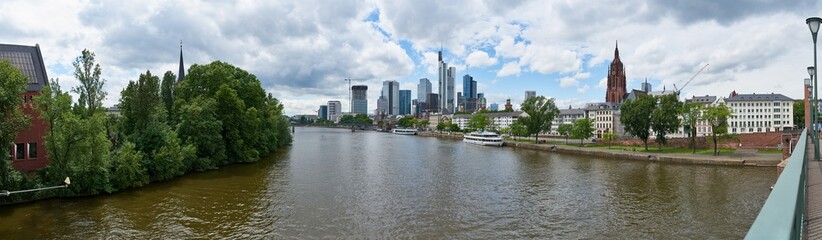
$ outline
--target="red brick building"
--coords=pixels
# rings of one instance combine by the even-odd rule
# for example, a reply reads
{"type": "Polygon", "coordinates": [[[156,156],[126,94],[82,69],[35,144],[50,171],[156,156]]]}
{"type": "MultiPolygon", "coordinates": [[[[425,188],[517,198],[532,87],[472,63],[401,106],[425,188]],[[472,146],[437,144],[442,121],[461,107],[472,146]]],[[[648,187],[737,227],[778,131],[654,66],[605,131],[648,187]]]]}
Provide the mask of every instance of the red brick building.
{"type": "Polygon", "coordinates": [[[21,96],[24,100],[21,107],[24,114],[30,116],[30,127],[18,133],[10,150],[12,165],[17,169],[24,171],[33,171],[45,167],[48,162],[46,151],[44,143],[44,138],[47,125],[38,115],[33,103],[33,97],[39,95],[41,90],[48,85],[48,78],[39,45],[31,46],[0,44],[0,60],[7,60],[14,66],[20,70],[28,79],[27,91],[21,96]]]}
{"type": "Polygon", "coordinates": [[[621,103],[624,97],[627,92],[626,87],[626,76],[624,71],[624,67],[620,59],[619,55],[618,46],[618,42],[615,48],[615,57],[610,66],[608,74],[607,81],[606,102],[610,103],[614,103],[618,104],[621,103]]]}

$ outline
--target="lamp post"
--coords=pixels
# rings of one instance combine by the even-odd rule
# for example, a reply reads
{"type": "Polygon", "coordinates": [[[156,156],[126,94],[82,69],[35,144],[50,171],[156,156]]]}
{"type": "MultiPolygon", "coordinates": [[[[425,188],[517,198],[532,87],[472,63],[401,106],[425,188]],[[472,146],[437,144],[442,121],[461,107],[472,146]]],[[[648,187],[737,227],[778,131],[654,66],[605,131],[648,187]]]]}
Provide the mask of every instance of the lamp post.
{"type": "MultiPolygon", "coordinates": [[[[822,18],[816,17],[812,17],[805,20],[808,25],[811,32],[814,45],[814,66],[813,70],[809,67],[809,74],[817,67],[817,49],[816,44],[817,40],[817,36],[820,26],[822,23],[822,18]]],[[[819,139],[818,130],[814,128],[814,160],[820,160],[819,139]]],[[[812,73],[814,84],[814,105],[818,107],[818,98],[817,77],[812,73]]],[[[816,112],[819,110],[815,108],[814,113],[814,119],[817,119],[816,112]]],[[[818,126],[817,125],[817,121],[813,120],[814,127],[818,126]]]]}

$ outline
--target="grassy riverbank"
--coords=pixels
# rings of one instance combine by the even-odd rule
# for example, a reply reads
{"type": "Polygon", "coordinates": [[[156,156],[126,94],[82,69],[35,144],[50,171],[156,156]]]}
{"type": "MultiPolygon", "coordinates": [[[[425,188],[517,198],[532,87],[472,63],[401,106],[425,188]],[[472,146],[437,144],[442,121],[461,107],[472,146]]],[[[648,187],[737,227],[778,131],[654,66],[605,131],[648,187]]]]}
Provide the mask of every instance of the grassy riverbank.
{"type": "MultiPolygon", "coordinates": [[[[720,149],[720,156],[713,156],[713,149],[697,149],[697,153],[693,154],[690,149],[664,147],[661,149],[651,146],[647,152],[640,147],[611,146],[595,144],[588,144],[581,147],[573,141],[569,141],[567,145],[564,141],[558,141],[554,139],[548,139],[545,143],[535,144],[532,138],[530,141],[521,141],[505,140],[505,146],[518,148],[561,153],[599,157],[609,159],[613,159],[664,162],[691,164],[724,165],[755,166],[776,166],[781,160],[781,154],[768,152],[738,153],[733,149],[720,149]]],[[[418,136],[447,138],[450,139],[462,139],[462,135],[458,134],[419,132],[418,136]]]]}

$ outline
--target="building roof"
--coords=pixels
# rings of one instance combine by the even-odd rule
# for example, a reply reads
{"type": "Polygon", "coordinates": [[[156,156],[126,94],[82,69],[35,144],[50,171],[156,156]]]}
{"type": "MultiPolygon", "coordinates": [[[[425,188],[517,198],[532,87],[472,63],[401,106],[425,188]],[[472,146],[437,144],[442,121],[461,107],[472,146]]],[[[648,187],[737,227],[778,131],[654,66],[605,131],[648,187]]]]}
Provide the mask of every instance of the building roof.
{"type": "Polygon", "coordinates": [[[793,99],[781,94],[773,94],[775,93],[767,94],[757,94],[737,94],[736,96],[732,96],[724,99],[725,102],[754,101],[793,101],[793,99]]]}
{"type": "Polygon", "coordinates": [[[43,87],[48,85],[48,78],[40,49],[38,43],[34,46],[29,46],[5,44],[0,44],[0,60],[7,60],[14,66],[20,70],[23,74],[29,78],[29,83],[27,87],[27,91],[40,91],[43,87]]]}
{"type": "Polygon", "coordinates": [[[712,96],[707,95],[703,96],[694,96],[690,99],[686,99],[685,102],[688,103],[694,102],[699,103],[705,105],[714,103],[717,99],[717,97],[716,96],[712,96]]]}
{"type": "Polygon", "coordinates": [[[646,92],[641,90],[633,89],[632,91],[625,95],[623,100],[622,101],[624,102],[628,100],[630,100],[635,101],[639,96],[643,96],[648,94],[646,92]]]}
{"type": "Polygon", "coordinates": [[[584,115],[584,109],[560,109],[560,114],[558,115],[584,115]]]}
{"type": "MultiPolygon", "coordinates": [[[[491,112],[481,113],[483,114],[490,118],[513,117],[518,117],[524,115],[525,113],[521,111],[505,112],[499,111],[501,112],[491,112]]],[[[470,118],[475,114],[455,114],[453,117],[454,119],[459,118],[470,118]]]]}
{"type": "Polygon", "coordinates": [[[589,111],[593,110],[597,110],[606,109],[616,110],[619,108],[619,104],[610,102],[599,102],[597,103],[590,103],[586,104],[586,107],[582,109],[585,110],[589,111]]]}

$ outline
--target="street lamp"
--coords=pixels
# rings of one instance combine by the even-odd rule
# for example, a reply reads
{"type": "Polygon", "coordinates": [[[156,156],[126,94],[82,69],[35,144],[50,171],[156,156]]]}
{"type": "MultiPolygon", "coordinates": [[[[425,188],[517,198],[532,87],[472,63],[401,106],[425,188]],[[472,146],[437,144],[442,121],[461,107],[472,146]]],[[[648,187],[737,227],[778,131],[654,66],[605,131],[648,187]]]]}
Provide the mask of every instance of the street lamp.
{"type": "MultiPolygon", "coordinates": [[[[817,66],[817,49],[816,44],[817,40],[817,36],[820,26],[822,23],[822,18],[816,17],[812,17],[805,20],[808,25],[811,32],[814,45],[814,68],[808,68],[810,74],[812,75],[814,83],[814,100],[815,106],[818,106],[818,97],[817,78],[815,75],[815,69],[817,66]]],[[[814,133],[814,160],[820,160],[819,139],[818,132],[815,128],[814,133]]],[[[819,118],[815,115],[818,109],[814,109],[814,119],[819,118]]],[[[817,122],[815,119],[813,122],[814,126],[817,126],[817,122]]]]}

